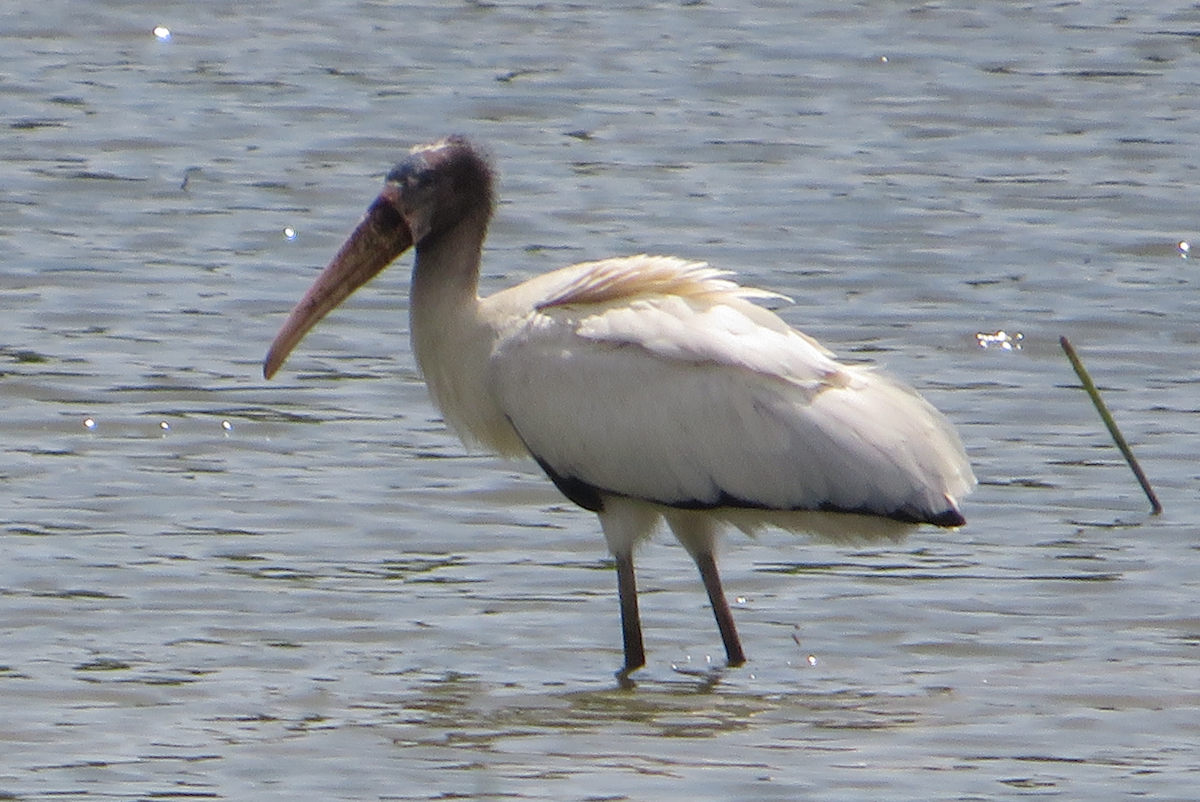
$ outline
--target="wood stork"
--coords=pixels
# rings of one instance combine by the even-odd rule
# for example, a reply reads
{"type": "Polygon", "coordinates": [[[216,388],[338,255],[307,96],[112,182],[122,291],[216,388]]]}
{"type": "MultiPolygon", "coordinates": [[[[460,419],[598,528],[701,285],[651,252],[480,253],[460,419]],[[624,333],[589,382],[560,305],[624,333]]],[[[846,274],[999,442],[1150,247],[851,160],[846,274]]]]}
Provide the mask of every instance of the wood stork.
{"type": "Polygon", "coordinates": [[[623,681],[645,661],[633,562],[634,549],[664,520],[698,565],[731,667],[746,661],[713,556],[718,535],[732,526],[750,532],[768,524],[831,538],[897,536],[917,523],[954,527],[964,524],[958,502],[976,483],[958,436],[943,416],[913,390],[866,367],[841,364],[827,349],[752,300],[780,296],[734,283],[727,273],[676,258],[644,255],[582,263],[555,271],[481,299],[477,292],[483,243],[494,207],[493,173],[486,158],[463,137],[454,136],[415,148],[386,178],[382,191],[337,255],[291,312],[265,358],[264,375],[269,379],[317,321],[415,244],[410,303],[412,341],[418,365],[444,418],[464,442],[508,456],[531,455],[567,499],[597,514],[616,565],[624,647],[623,681]]]}

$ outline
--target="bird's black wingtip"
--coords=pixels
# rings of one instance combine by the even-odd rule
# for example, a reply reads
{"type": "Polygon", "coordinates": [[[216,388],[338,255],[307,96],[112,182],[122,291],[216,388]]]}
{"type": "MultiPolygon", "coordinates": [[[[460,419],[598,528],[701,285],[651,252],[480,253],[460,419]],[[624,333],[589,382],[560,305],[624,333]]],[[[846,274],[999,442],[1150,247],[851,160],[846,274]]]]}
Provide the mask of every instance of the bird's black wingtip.
{"type": "Polygon", "coordinates": [[[966,519],[957,508],[952,508],[929,518],[926,522],[941,527],[952,528],[962,526],[966,524],[966,519]]]}

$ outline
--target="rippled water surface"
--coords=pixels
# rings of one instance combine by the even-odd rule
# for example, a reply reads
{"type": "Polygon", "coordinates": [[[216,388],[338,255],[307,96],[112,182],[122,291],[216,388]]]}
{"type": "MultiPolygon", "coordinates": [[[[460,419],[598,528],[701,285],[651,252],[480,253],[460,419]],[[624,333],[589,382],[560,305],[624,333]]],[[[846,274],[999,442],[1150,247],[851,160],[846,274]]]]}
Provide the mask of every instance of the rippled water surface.
{"type": "Polygon", "coordinates": [[[5,10],[0,91],[0,797],[7,799],[967,800],[1027,797],[1192,800],[1200,777],[1200,436],[1200,275],[1185,247],[1197,233],[1200,138],[1200,11],[1186,3],[679,3],[645,4],[143,3],[43,1],[5,10]],[[407,262],[386,273],[313,333],[273,383],[260,379],[260,359],[285,314],[372,200],[384,173],[410,145],[456,130],[487,143],[501,168],[501,202],[483,277],[489,291],[572,261],[646,251],[701,258],[796,299],[784,317],[847,357],[877,363],[913,382],[959,426],[981,481],[960,531],[919,530],[903,544],[819,545],[779,533],[728,541],[722,568],[751,661],[744,669],[715,672],[721,646],[690,560],[664,535],[639,556],[650,662],[633,691],[615,687],[620,643],[614,578],[594,516],[570,507],[531,466],[467,453],[442,426],[413,367],[407,336],[407,262]],[[1058,349],[1060,334],[1080,349],[1167,509],[1154,517],[1058,349]]]}

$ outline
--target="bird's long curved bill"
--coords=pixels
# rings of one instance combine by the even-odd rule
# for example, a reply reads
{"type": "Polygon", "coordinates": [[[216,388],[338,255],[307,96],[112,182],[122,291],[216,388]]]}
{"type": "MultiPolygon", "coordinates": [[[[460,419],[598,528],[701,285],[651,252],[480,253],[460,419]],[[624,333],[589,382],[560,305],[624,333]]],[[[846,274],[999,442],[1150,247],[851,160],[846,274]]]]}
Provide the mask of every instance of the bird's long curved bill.
{"type": "Polygon", "coordinates": [[[381,197],[368,210],[363,220],[343,245],[335,257],[293,309],[272,344],[264,362],[263,376],[269,380],[278,370],[291,352],[319,321],[360,287],[380,272],[414,243],[410,229],[392,203],[381,197]]]}

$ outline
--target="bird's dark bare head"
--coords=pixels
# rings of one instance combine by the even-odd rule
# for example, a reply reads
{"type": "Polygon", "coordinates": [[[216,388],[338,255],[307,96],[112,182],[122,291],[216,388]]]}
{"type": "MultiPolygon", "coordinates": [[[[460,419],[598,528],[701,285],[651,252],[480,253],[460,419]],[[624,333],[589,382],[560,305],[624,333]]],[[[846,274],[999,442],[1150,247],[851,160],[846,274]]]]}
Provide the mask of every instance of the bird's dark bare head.
{"type": "Polygon", "coordinates": [[[413,149],[408,156],[388,174],[382,196],[393,205],[408,225],[416,244],[453,228],[466,219],[481,220],[485,226],[493,208],[493,173],[486,157],[463,136],[452,136],[413,149]]]}
{"type": "Polygon", "coordinates": [[[413,245],[417,245],[419,265],[422,252],[437,254],[430,262],[446,264],[448,255],[462,256],[465,247],[465,286],[472,290],[478,275],[478,258],[493,206],[493,176],[486,158],[462,136],[454,136],[416,148],[388,175],[383,189],[332,261],[293,310],[274,341],[263,366],[267,379],[276,372],[296,345],[319,320],[413,245]]]}

